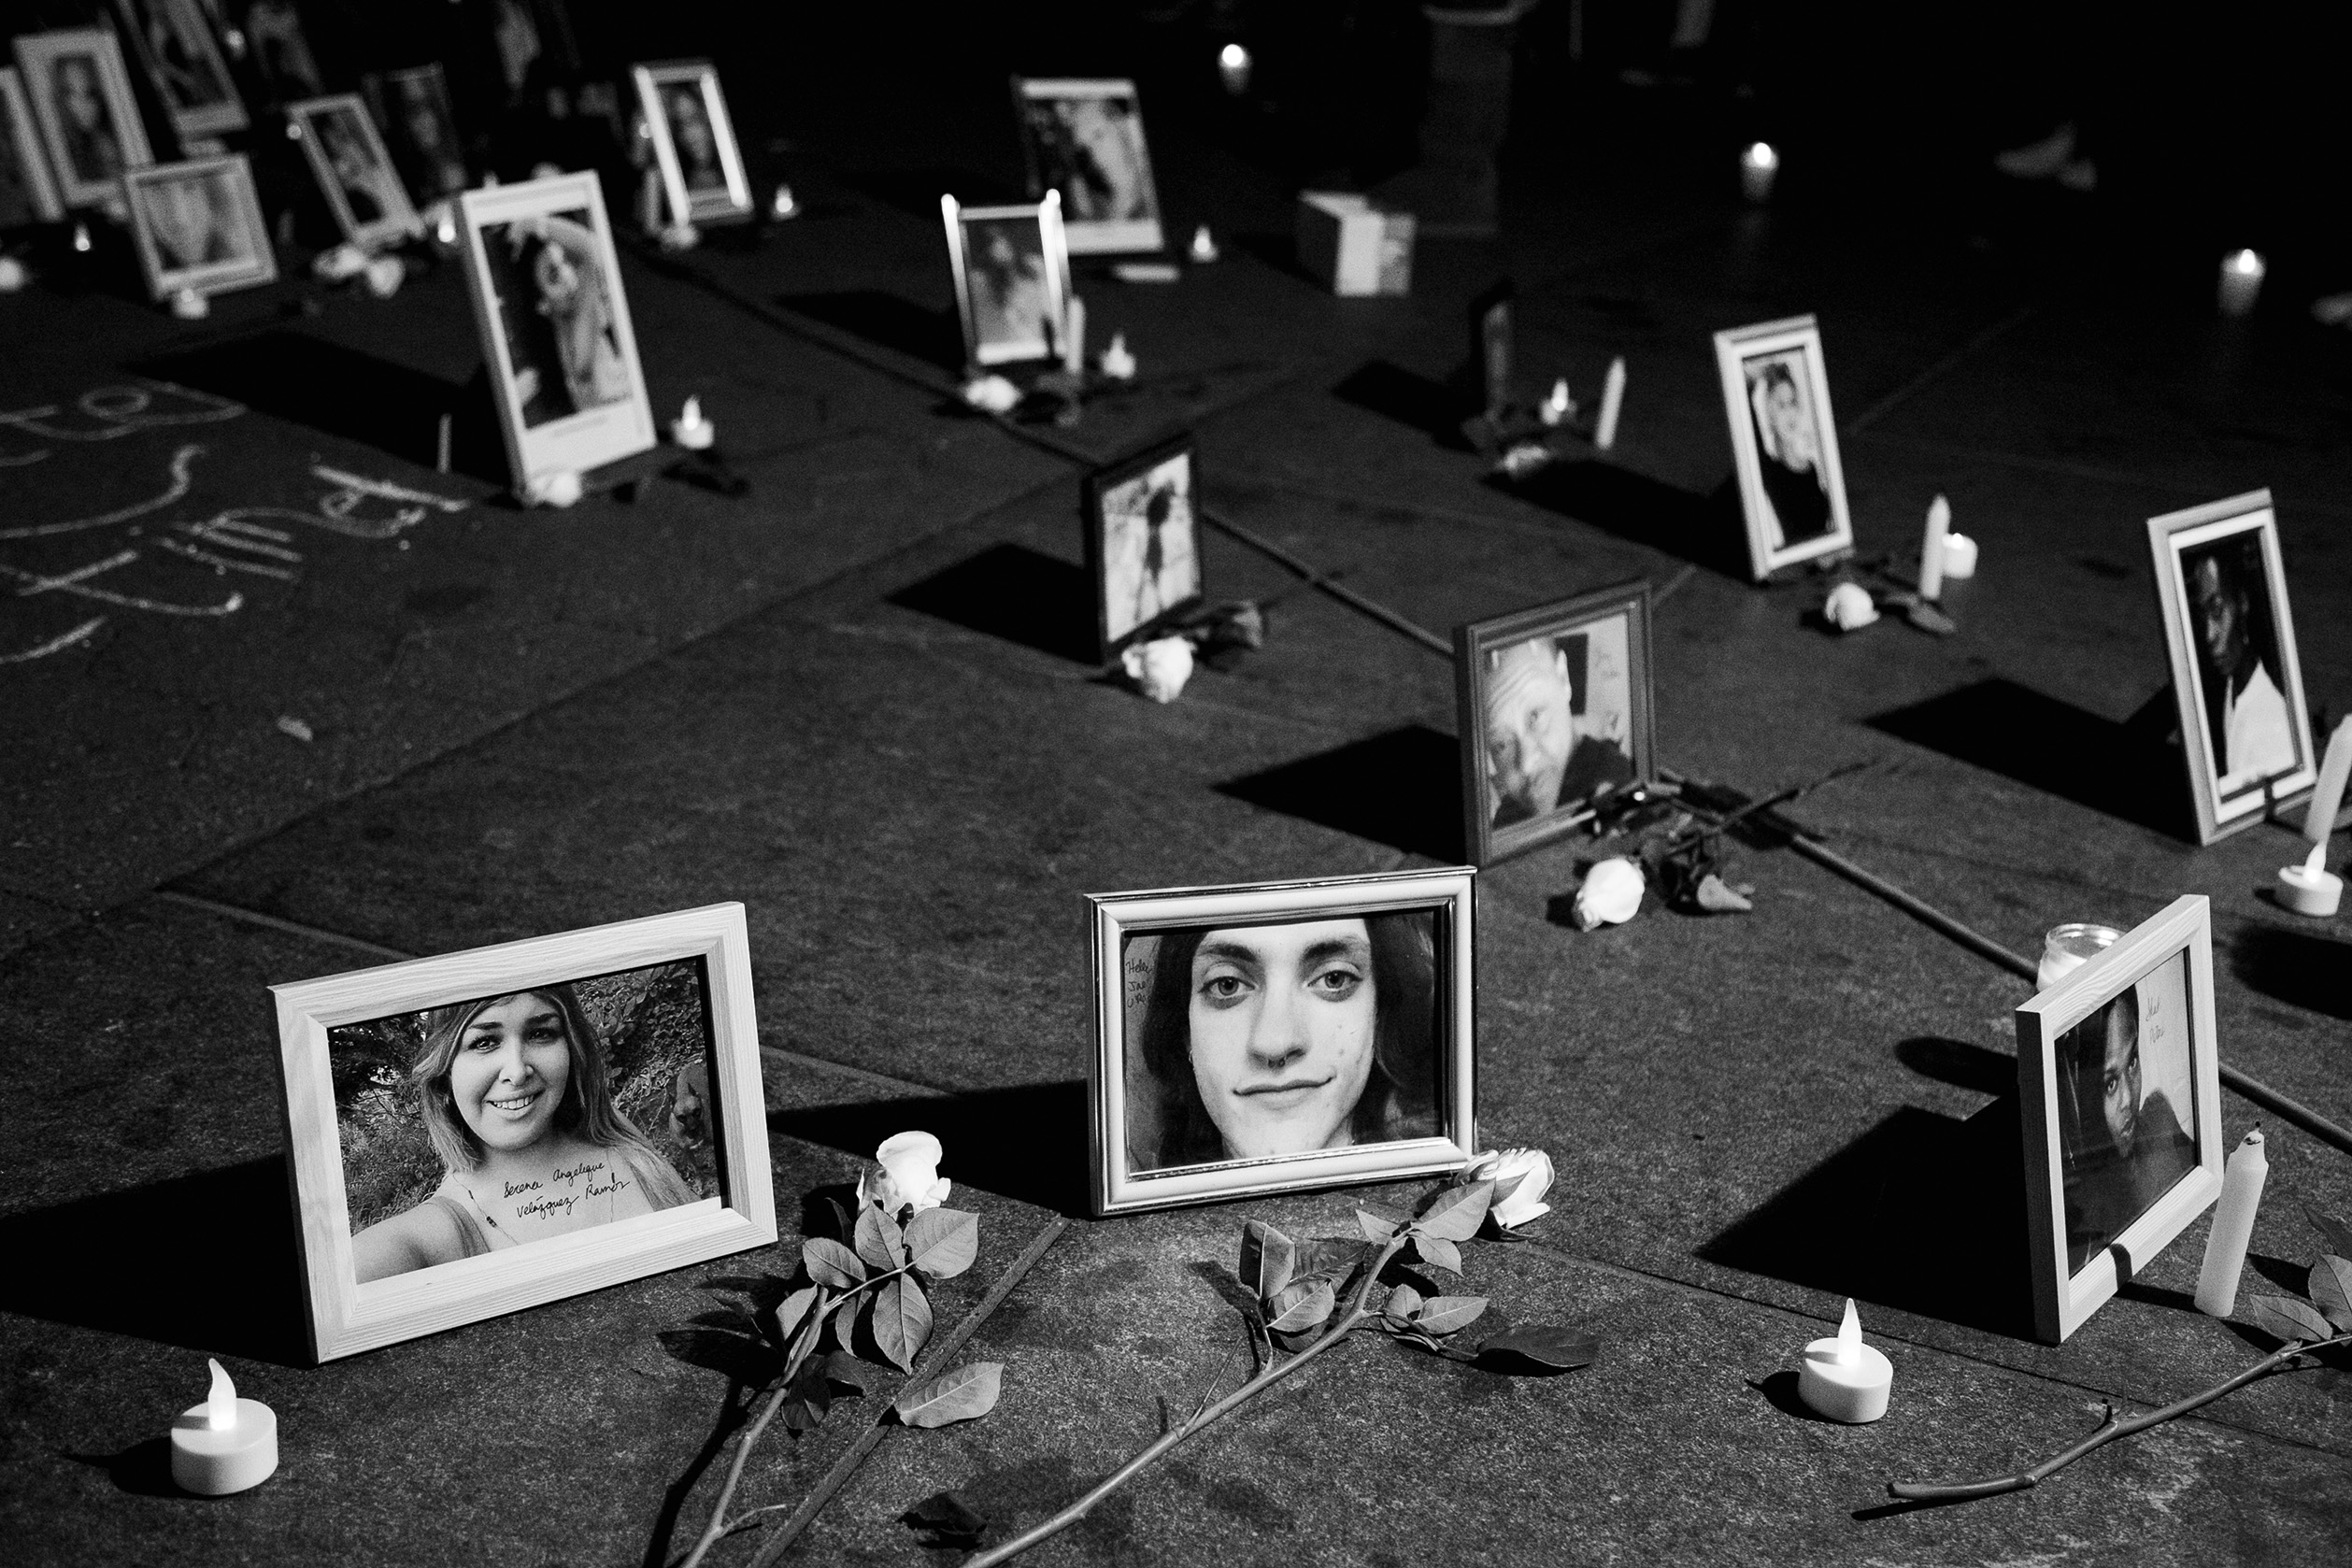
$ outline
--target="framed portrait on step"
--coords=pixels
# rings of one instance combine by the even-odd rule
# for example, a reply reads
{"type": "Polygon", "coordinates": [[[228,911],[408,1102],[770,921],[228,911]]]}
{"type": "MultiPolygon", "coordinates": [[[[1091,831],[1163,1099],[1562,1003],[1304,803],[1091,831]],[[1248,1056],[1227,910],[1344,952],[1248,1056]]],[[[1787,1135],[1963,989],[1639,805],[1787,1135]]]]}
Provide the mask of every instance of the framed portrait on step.
{"type": "Polygon", "coordinates": [[[1781,568],[1853,548],[1854,535],[1847,506],[1819,330],[1815,318],[1809,315],[1718,333],[1714,339],[1754,578],[1760,581],[1781,568]]]}

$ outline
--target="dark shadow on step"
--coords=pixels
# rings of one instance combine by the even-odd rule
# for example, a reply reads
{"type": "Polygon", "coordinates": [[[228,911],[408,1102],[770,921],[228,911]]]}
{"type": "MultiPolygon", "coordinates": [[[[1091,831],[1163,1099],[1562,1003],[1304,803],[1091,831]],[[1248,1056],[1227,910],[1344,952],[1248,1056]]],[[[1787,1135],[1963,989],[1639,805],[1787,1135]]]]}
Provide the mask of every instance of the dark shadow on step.
{"type": "Polygon", "coordinates": [[[918,1127],[937,1136],[950,1154],[946,1173],[957,1183],[1079,1219],[1090,1212],[1086,1139],[1060,1136],[1060,1131],[1086,1126],[1087,1090],[1083,1079],[1035,1085],[829,1105],[769,1113],[770,1131],[871,1161],[878,1145],[895,1133],[918,1127]]]}
{"type": "Polygon", "coordinates": [[[1703,496],[1597,459],[1555,462],[1518,480],[1497,473],[1483,481],[1496,490],[1625,539],[1643,544],[1743,583],[1752,580],[1736,487],[1728,480],[1712,494],[1703,496]]]}
{"type": "Polygon", "coordinates": [[[865,289],[827,292],[777,295],[776,304],[875,345],[950,370],[961,369],[964,356],[961,324],[954,310],[937,311],[879,290],[865,289]]]}
{"type": "Polygon", "coordinates": [[[1079,663],[1100,663],[1090,577],[1084,568],[1017,544],[1001,543],[890,595],[890,603],[1079,663]]]}
{"type": "MultiPolygon", "coordinates": [[[[2244,927],[2230,944],[2229,962],[2232,974],[2251,990],[2277,1001],[2338,1019],[2352,1019],[2352,944],[2319,934],[2263,925],[2244,927]]],[[[2298,840],[2287,858],[2299,858],[2305,845],[2298,840]]]]}
{"type": "Polygon", "coordinates": [[[1476,399],[1466,394],[1459,378],[1454,385],[1424,377],[1385,360],[1376,360],[1361,365],[1332,388],[1333,393],[1343,401],[1423,432],[1442,446],[1465,451],[1472,449],[1460,429],[1463,420],[1476,410],[1476,399]]]}
{"type": "Polygon", "coordinates": [[[2145,722],[2119,723],[2009,680],[1992,677],[1865,720],[1873,728],[2108,815],[2170,834],[2193,837],[2179,753],[2151,742],[2145,722]]]}
{"type": "Polygon", "coordinates": [[[1456,739],[1418,725],[1397,729],[1217,786],[1217,792],[1449,865],[1462,860],[1460,761],[1456,739]]]}

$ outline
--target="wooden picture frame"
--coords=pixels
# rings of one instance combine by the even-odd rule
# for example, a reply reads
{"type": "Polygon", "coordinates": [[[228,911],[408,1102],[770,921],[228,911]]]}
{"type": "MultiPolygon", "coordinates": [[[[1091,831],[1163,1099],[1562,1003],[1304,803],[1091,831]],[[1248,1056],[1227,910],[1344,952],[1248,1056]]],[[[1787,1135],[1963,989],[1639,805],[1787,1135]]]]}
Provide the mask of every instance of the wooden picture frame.
{"type": "Polygon", "coordinates": [[[136,250],[151,296],[159,302],[187,291],[205,296],[271,282],[278,276],[275,254],[246,156],[234,153],[129,170],[121,183],[136,250]]]}
{"type": "Polygon", "coordinates": [[[377,125],[360,96],[352,93],[310,98],[286,106],[289,129],[297,133],[312,173],[346,241],[369,251],[422,235],[424,225],[399,177],[377,125]]]}
{"type": "Polygon", "coordinates": [[[1197,463],[1194,438],[1188,433],[1132,454],[1088,475],[1083,487],[1084,549],[1093,592],[1100,654],[1106,662],[1131,642],[1144,640],[1202,604],[1205,592],[1197,497],[1197,463]]]}
{"type": "Polygon", "coordinates": [[[593,173],[577,173],[465,192],[458,202],[468,283],[517,492],[526,493],[535,480],[559,471],[583,472],[649,450],[658,439],[599,180],[593,173]]]}
{"type": "Polygon", "coordinates": [[[2201,894],[2179,900],[2015,1010],[2035,1332],[2046,1343],[2060,1344],[2212,1204],[2220,1192],[2223,1161],[2209,900],[2201,894]]]}
{"type": "Polygon", "coordinates": [[[942,195],[941,206],[968,366],[977,370],[1055,359],[1066,332],[1071,283],[1058,194],[1049,191],[1037,204],[964,207],[951,195],[942,195]]]}
{"type": "Polygon", "coordinates": [[[62,221],[65,212],[38,129],[34,120],[18,68],[0,64],[0,159],[7,166],[0,171],[0,229],[31,222],[62,221]]]}
{"type": "Polygon", "coordinates": [[[716,66],[706,60],[641,64],[633,67],[632,75],[647,131],[654,150],[671,223],[700,224],[746,221],[754,216],[754,200],[716,66]],[[697,131],[708,147],[692,144],[697,131]]]}
{"type": "Polygon", "coordinates": [[[1097,1216],[1458,1172],[1475,1156],[1473,868],[1433,870],[1090,896],[1097,1045],[1090,1075],[1091,1205],[1097,1216]],[[1300,1048],[1276,1069],[1247,1048],[1243,1038],[1255,1028],[1297,1029],[1300,1048]],[[1271,1009],[1276,999],[1316,1011],[1315,1021],[1291,1022],[1271,1009]]]}
{"type": "Polygon", "coordinates": [[[21,36],[12,40],[24,91],[48,154],[63,204],[72,209],[113,207],[122,200],[121,179],[125,173],[155,162],[114,33],[107,28],[83,28],[21,36]]]}
{"type": "Polygon", "coordinates": [[[1049,190],[1059,196],[1068,251],[1074,255],[1157,252],[1165,247],[1161,210],[1135,82],[1126,78],[1016,78],[1011,83],[1030,195],[1041,199],[1049,190]]]}
{"type": "Polygon", "coordinates": [[[2152,518],[2146,524],[2187,768],[2201,846],[2235,833],[2309,795],[2317,781],[2318,758],[2302,683],[2274,507],[2265,489],[2152,518]]]}
{"type": "Polygon", "coordinates": [[[744,906],[730,903],[272,987],[312,1353],[320,1362],[776,1242],[777,1237],[744,906]],[[623,983],[650,972],[673,984],[699,971],[704,1061],[678,1068],[663,1103],[666,1134],[677,1147],[707,1147],[708,1179],[720,1192],[699,1198],[650,1133],[614,1106],[628,1086],[614,1083],[581,994],[592,982],[623,983]],[[453,1064],[481,1043],[498,1046],[498,1006],[518,1001],[556,1033],[565,1078],[549,1111],[547,1077],[524,1076],[523,1137],[541,1138],[570,1111],[566,1146],[585,1146],[589,1157],[553,1168],[547,1182],[510,1183],[484,1203],[466,1193],[465,1150],[489,1170],[488,1146],[470,1129],[510,1112],[490,1108],[480,1081],[460,1087],[453,1064]],[[402,1190],[392,1220],[358,1223],[359,1180],[374,1167],[349,1170],[354,1149],[368,1159],[401,1136],[446,1167],[440,1189],[413,1203],[416,1183],[402,1190]],[[363,1282],[360,1259],[379,1266],[411,1233],[478,1242],[441,1262],[411,1257],[363,1282]],[[633,1206],[645,1208],[666,1170],[669,1205],[620,1216],[631,1172],[644,1189],[633,1206]],[[396,1047],[370,1071],[367,1041],[423,1042],[413,1062],[396,1047]],[[514,1233],[559,1224],[559,1233],[533,1236],[514,1233]],[[594,1194],[618,1217],[595,1219],[594,1194]],[[346,1148],[346,1124],[369,1132],[346,1148]],[[501,1212],[511,1215],[505,1238],[495,1231],[501,1212]],[[333,1055],[337,1033],[348,1042],[343,1060],[333,1055]],[[432,1130],[435,1094],[443,1131],[432,1130]]]}
{"type": "Polygon", "coordinates": [[[1717,333],[1714,339],[1747,537],[1752,576],[1760,581],[1784,567],[1853,548],[1854,542],[1819,330],[1815,316],[1807,315],[1717,333]]]}
{"type": "Polygon", "coordinates": [[[217,149],[220,135],[246,130],[251,122],[211,24],[197,0],[114,0],[114,6],[132,50],[154,90],[184,152],[217,149]]]}
{"type": "Polygon", "coordinates": [[[1459,627],[1454,639],[1466,854],[1482,867],[1553,841],[1589,821],[1601,792],[1656,777],[1650,585],[1646,578],[1632,580],[1459,627]]]}

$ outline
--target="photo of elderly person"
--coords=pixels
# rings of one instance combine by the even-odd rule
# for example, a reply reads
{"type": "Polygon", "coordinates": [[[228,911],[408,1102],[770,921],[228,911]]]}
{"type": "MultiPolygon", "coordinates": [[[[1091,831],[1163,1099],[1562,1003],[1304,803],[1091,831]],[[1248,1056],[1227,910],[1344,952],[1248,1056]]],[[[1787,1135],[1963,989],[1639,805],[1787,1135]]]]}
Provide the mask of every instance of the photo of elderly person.
{"type": "Polygon", "coordinates": [[[1757,446],[1761,484],[1771,515],[1766,523],[1766,537],[1775,550],[1830,534],[1833,518],[1814,400],[1807,387],[1804,351],[1798,349],[1761,356],[1743,363],[1757,446]]]}
{"type": "MultiPolygon", "coordinates": [[[[358,1090],[342,1119],[356,1280],[367,1282],[562,1235],[696,1201],[695,1188],[616,1104],[607,1048],[572,984],[555,984],[334,1032],[363,1046],[407,1038],[421,1042],[404,1073],[378,1068],[358,1090]],[[420,1123],[432,1158],[425,1191],[383,1218],[364,1218],[385,1182],[370,1179],[415,1143],[420,1123]]],[[[670,1134],[690,1133],[683,1120],[704,1035],[696,1017],[670,1112],[670,1134]]],[[[666,1057],[638,1075],[657,1095],[671,1082],[666,1057]]],[[[639,994],[642,1014],[659,978],[639,994]]]]}
{"type": "Polygon", "coordinates": [[[1490,825],[1498,829],[1583,805],[1604,789],[1631,781],[1635,777],[1630,732],[1632,701],[1625,618],[1618,615],[1573,634],[1537,637],[1490,651],[1483,672],[1484,765],[1490,825]]]}
{"type": "Polygon", "coordinates": [[[1178,454],[1135,477],[1104,490],[1101,500],[1105,573],[1105,628],[1113,644],[1201,593],[1201,575],[1191,499],[1191,459],[1190,451],[1178,454]]]}
{"type": "Polygon", "coordinates": [[[2187,1114],[2193,1114],[2186,1026],[2185,957],[2119,995],[2059,1038],[2056,1055],[2067,1246],[2070,1274],[2109,1245],[2199,1162],[2187,1114]]]}
{"type": "Polygon", "coordinates": [[[2180,559],[2217,794],[2226,797],[2293,770],[2299,762],[2296,734],[2288,709],[2259,530],[2250,530],[2182,552],[2180,559]]]}
{"type": "Polygon", "coordinates": [[[1041,224],[1035,218],[971,220],[963,225],[968,259],[968,292],[976,335],[985,363],[1049,356],[1057,336],[1041,224]]]}
{"type": "Polygon", "coordinates": [[[486,257],[499,278],[496,292],[513,368],[511,394],[524,425],[532,428],[587,410],[628,400],[632,385],[596,237],[585,209],[484,226],[482,233],[486,257]]]}
{"type": "Polygon", "coordinates": [[[1139,1025],[1132,1030],[1128,1064],[1131,1172],[1260,1159],[1434,1134],[1438,1075],[1433,913],[1406,911],[1349,918],[1177,931],[1130,937],[1128,948],[1143,991],[1139,1025]],[[1147,981],[1141,946],[1150,945],[1147,981]]]}

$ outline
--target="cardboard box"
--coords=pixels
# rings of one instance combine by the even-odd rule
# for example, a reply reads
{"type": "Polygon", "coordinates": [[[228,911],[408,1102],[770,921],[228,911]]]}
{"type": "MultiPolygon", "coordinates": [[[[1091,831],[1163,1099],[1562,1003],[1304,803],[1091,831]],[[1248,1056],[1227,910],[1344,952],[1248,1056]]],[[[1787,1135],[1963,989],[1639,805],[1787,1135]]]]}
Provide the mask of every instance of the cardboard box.
{"type": "Polygon", "coordinates": [[[1343,296],[1402,295],[1409,293],[1416,218],[1410,213],[1377,209],[1361,194],[1325,192],[1303,192],[1296,215],[1296,247],[1301,265],[1343,296]]]}

